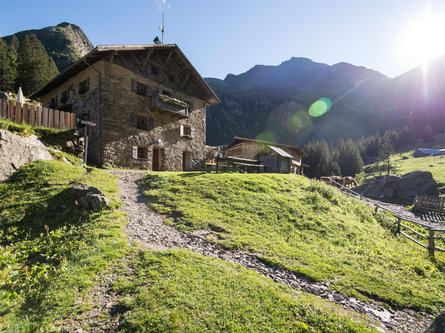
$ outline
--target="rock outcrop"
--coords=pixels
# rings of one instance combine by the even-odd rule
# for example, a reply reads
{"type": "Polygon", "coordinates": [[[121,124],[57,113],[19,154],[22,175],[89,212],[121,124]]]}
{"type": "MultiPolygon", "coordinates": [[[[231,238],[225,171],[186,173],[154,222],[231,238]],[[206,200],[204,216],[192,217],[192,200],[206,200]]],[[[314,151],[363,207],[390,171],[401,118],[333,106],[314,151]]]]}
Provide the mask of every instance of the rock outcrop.
{"type": "Polygon", "coordinates": [[[5,180],[17,169],[24,164],[30,162],[41,159],[46,160],[52,160],[52,157],[45,146],[41,143],[35,135],[32,135],[28,137],[21,136],[10,132],[6,130],[0,129],[0,182],[5,180]]]}
{"type": "Polygon", "coordinates": [[[107,207],[109,203],[108,199],[105,196],[100,190],[94,187],[91,187],[85,184],[81,183],[74,186],[73,190],[77,200],[78,204],[82,209],[89,210],[100,210],[107,207]]]}
{"type": "Polygon", "coordinates": [[[417,194],[421,195],[425,194],[430,195],[438,195],[438,187],[436,182],[433,178],[431,172],[427,171],[413,171],[415,172],[408,173],[402,176],[388,175],[374,177],[365,181],[364,184],[354,188],[353,191],[367,197],[379,199],[387,199],[398,198],[402,199],[413,200],[417,194]]]}
{"type": "Polygon", "coordinates": [[[426,333],[441,333],[445,332],[445,312],[443,312],[436,317],[434,321],[431,325],[425,332],[426,333]]]}

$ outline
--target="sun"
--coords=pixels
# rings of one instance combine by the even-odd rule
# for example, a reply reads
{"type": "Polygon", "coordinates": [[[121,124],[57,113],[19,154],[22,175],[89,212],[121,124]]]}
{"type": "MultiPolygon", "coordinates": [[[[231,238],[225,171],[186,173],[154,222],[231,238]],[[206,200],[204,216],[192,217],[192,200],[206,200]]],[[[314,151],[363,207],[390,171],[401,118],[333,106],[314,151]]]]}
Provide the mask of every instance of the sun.
{"type": "Polygon", "coordinates": [[[429,15],[424,15],[424,16],[413,20],[403,30],[400,37],[399,53],[401,58],[408,62],[413,62],[426,67],[429,61],[440,56],[445,55],[445,41],[444,37],[445,27],[445,20],[429,15]]]}

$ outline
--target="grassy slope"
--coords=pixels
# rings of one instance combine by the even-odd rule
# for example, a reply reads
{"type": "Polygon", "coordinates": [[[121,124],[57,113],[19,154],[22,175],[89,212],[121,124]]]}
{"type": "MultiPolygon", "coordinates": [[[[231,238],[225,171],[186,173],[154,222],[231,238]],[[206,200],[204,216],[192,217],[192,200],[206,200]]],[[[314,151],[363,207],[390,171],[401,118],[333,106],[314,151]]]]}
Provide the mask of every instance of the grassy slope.
{"type": "MultiPolygon", "coordinates": [[[[414,150],[401,153],[392,155],[391,160],[393,164],[396,168],[395,174],[402,175],[412,171],[421,170],[430,171],[438,184],[439,192],[440,190],[441,195],[445,195],[445,156],[431,156],[416,158],[413,157],[414,150]]],[[[366,174],[366,178],[377,176],[379,173],[372,173],[366,174]]],[[[372,165],[370,165],[370,166],[372,170],[372,165]]]]}
{"type": "Polygon", "coordinates": [[[92,285],[97,274],[107,267],[112,260],[124,256],[127,250],[127,242],[121,231],[124,218],[122,213],[112,210],[106,210],[89,214],[78,210],[74,205],[74,198],[71,188],[75,183],[83,182],[101,189],[113,201],[112,206],[119,206],[116,182],[111,175],[103,171],[93,169],[88,173],[80,166],[69,165],[54,161],[45,163],[40,161],[23,166],[5,183],[0,185],[0,331],[32,331],[38,328],[50,331],[54,321],[77,311],[84,305],[75,304],[76,299],[92,285]]]}
{"type": "Polygon", "coordinates": [[[186,250],[171,250],[163,252],[145,251],[133,259],[134,277],[120,280],[115,287],[120,293],[127,294],[119,304],[120,308],[126,310],[123,317],[121,328],[123,332],[138,332],[142,331],[157,332],[296,332],[361,332],[370,331],[362,324],[353,323],[345,317],[361,321],[356,315],[310,294],[298,293],[244,268],[237,264],[224,262],[218,259],[205,257],[186,250]]]}
{"type": "Polygon", "coordinates": [[[113,285],[115,290],[125,295],[118,308],[124,313],[121,330],[130,332],[147,331],[201,331],[205,330],[264,331],[324,332],[329,331],[368,332],[369,320],[308,294],[295,292],[243,268],[239,265],[227,263],[183,250],[161,252],[143,251],[138,254],[130,249],[122,231],[123,214],[112,209],[89,214],[76,209],[71,189],[75,183],[84,182],[99,188],[112,200],[112,207],[119,207],[115,177],[101,170],[84,168],[53,161],[32,163],[22,167],[5,183],[0,186],[0,331],[48,331],[59,330],[91,307],[88,300],[99,274],[112,270],[123,277],[113,285]],[[124,277],[121,270],[128,262],[120,260],[124,255],[131,259],[132,275],[124,277]],[[344,317],[367,323],[359,325],[344,317]]]}
{"type": "Polygon", "coordinates": [[[435,311],[445,307],[445,257],[440,253],[435,262],[426,258],[427,252],[413,244],[393,236],[390,230],[382,226],[385,222],[374,217],[370,208],[362,203],[345,196],[336,190],[318,182],[294,175],[173,173],[153,173],[146,178],[147,194],[159,203],[153,205],[158,211],[171,214],[170,222],[182,230],[210,229],[214,231],[207,239],[230,249],[239,249],[262,254],[265,260],[282,266],[318,281],[329,281],[335,288],[362,298],[369,296],[377,298],[393,305],[435,311]]]}

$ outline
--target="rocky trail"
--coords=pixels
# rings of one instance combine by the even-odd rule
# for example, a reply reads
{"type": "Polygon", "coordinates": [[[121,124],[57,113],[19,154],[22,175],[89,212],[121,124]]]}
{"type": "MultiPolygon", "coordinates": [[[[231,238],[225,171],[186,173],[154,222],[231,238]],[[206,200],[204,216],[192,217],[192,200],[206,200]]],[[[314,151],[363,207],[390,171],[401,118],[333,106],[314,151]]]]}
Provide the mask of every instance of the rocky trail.
{"type": "MultiPolygon", "coordinates": [[[[339,305],[346,309],[350,309],[365,315],[379,323],[381,327],[375,327],[381,332],[424,332],[433,319],[433,317],[424,313],[420,313],[407,309],[394,310],[371,301],[366,303],[329,288],[329,283],[320,283],[311,281],[304,277],[278,267],[271,267],[264,263],[258,255],[237,251],[228,251],[207,242],[205,238],[209,231],[199,231],[189,234],[181,232],[170,226],[164,224],[165,217],[155,212],[148,207],[149,200],[142,195],[143,188],[137,183],[147,173],[140,171],[109,170],[119,178],[120,197],[123,204],[123,209],[127,214],[129,222],[126,228],[130,243],[137,244],[142,248],[148,248],[154,250],[162,250],[174,248],[185,248],[200,254],[238,263],[245,267],[271,279],[276,282],[284,284],[294,289],[308,292],[323,298],[328,301],[339,305]]],[[[112,292],[100,286],[98,294],[95,298],[100,299],[112,292]]],[[[109,303],[107,309],[112,312],[112,307],[109,303]]],[[[107,296],[109,300],[114,300],[114,297],[107,296]]]]}

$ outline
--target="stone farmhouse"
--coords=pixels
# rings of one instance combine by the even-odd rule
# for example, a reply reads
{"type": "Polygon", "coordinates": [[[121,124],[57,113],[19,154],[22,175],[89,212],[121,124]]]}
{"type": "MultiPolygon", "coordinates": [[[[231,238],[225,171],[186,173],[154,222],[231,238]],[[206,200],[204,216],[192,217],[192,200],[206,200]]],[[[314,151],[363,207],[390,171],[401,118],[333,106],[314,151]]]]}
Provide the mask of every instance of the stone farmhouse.
{"type": "Polygon", "coordinates": [[[73,112],[97,125],[86,127],[89,140],[88,161],[92,164],[141,169],[175,171],[204,169],[206,136],[206,107],[221,102],[176,44],[159,44],[155,45],[104,45],[98,46],[30,97],[42,101],[43,106],[73,112]]]}
{"type": "Polygon", "coordinates": [[[259,164],[264,165],[265,172],[276,173],[288,173],[303,174],[303,168],[308,167],[308,165],[302,163],[302,157],[307,155],[297,146],[293,146],[284,144],[276,143],[253,139],[237,137],[235,137],[229,145],[228,144],[227,156],[242,159],[256,160],[259,164]]]}

